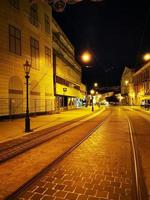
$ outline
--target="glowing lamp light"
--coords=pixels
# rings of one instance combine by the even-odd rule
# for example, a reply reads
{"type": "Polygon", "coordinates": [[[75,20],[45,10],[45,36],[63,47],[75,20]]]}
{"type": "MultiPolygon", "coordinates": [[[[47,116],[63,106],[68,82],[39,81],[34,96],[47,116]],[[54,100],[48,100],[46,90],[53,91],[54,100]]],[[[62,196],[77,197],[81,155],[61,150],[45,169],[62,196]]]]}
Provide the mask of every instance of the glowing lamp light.
{"type": "Polygon", "coordinates": [[[150,60],[150,53],[146,53],[143,57],[144,60],[146,61],[150,60]]]}
{"type": "Polygon", "coordinates": [[[88,63],[90,60],[91,62],[91,54],[88,52],[84,52],[81,57],[81,58],[83,62],[88,63]]]}
{"type": "Polygon", "coordinates": [[[127,80],[125,80],[125,85],[128,85],[129,81],[127,80]]]}
{"type": "Polygon", "coordinates": [[[29,75],[31,67],[31,66],[27,60],[26,61],[24,65],[23,64],[24,70],[26,75],[29,75]]]}
{"type": "Polygon", "coordinates": [[[90,90],[90,94],[93,95],[95,94],[95,90],[91,89],[93,90],[90,90]]]}
{"type": "Polygon", "coordinates": [[[98,87],[98,83],[94,83],[94,87],[98,87]]]}

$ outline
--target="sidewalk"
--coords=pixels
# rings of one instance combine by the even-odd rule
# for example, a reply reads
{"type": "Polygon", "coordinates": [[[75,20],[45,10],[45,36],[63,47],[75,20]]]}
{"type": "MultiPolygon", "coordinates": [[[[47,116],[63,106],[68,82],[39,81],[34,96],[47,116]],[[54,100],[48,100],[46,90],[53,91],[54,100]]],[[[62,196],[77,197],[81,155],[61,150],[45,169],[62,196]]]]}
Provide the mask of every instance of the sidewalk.
{"type": "MultiPolygon", "coordinates": [[[[30,133],[25,133],[24,130],[24,124],[25,126],[24,118],[12,120],[2,121],[0,121],[0,143],[2,143],[16,138],[21,137],[27,134],[30,134],[37,131],[60,124],[64,122],[79,118],[83,116],[85,116],[91,113],[92,115],[91,106],[73,110],[71,110],[59,113],[60,114],[42,115],[43,116],[30,117],[30,121],[32,132],[30,133]]],[[[103,107],[98,108],[100,107],[95,106],[94,108],[96,112],[97,111],[100,109],[105,108],[103,107]]]]}
{"type": "Polygon", "coordinates": [[[141,107],[142,106],[132,106],[130,107],[138,111],[143,112],[148,115],[150,116],[150,108],[149,110],[141,107]]]}

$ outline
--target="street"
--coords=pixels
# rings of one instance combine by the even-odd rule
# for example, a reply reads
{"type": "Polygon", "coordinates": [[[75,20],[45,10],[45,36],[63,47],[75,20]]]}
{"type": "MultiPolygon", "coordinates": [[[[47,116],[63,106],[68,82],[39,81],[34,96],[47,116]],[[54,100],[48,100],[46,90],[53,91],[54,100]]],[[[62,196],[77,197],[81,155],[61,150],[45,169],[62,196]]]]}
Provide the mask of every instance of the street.
{"type": "Polygon", "coordinates": [[[7,198],[10,199],[53,199],[57,200],[60,199],[76,200],[86,199],[90,200],[111,199],[117,200],[136,199],[138,195],[142,195],[142,199],[148,199],[147,190],[149,193],[149,179],[150,175],[149,170],[149,150],[148,143],[150,139],[148,134],[149,132],[149,115],[134,110],[127,107],[110,107],[101,113],[81,124],[67,131],[63,134],[33,148],[1,164],[0,174],[2,183],[0,187],[1,199],[7,198]],[[138,157],[140,162],[138,164],[142,170],[138,170],[138,177],[141,177],[139,183],[141,191],[140,193],[138,192],[135,178],[134,163],[129,127],[127,116],[128,116],[133,126],[134,131],[133,135],[136,142],[135,146],[139,152],[138,157]],[[16,193],[11,196],[13,192],[29,180],[28,184],[16,193]],[[81,144],[77,145],[71,149],[71,147],[78,143],[86,136],[87,137],[81,144]],[[31,181],[30,178],[37,174],[39,175],[31,181]],[[15,165],[21,163],[19,168],[15,165]],[[20,179],[16,181],[16,177],[20,177],[20,179]],[[97,127],[97,122],[101,124],[97,127]],[[47,170],[42,171],[45,167],[47,170]],[[95,130],[91,132],[94,127],[95,130]],[[13,186],[14,179],[15,181],[13,186]]]}

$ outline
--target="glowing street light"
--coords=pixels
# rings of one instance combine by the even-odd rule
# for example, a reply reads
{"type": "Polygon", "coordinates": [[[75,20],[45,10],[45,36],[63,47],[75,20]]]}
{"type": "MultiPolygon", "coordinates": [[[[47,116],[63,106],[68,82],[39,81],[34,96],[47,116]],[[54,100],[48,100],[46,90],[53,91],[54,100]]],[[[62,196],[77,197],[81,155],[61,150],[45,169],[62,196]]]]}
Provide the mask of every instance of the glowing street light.
{"type": "Polygon", "coordinates": [[[129,82],[128,80],[125,80],[125,85],[127,86],[129,82]]]}
{"type": "Polygon", "coordinates": [[[150,60],[150,53],[146,53],[143,57],[144,61],[146,61],[150,60]]]}
{"type": "Polygon", "coordinates": [[[94,84],[95,89],[96,88],[98,87],[98,83],[96,81],[94,84]]]}
{"type": "Polygon", "coordinates": [[[92,58],[91,54],[87,51],[85,52],[81,55],[81,60],[85,63],[86,63],[90,62],[92,58]]]}

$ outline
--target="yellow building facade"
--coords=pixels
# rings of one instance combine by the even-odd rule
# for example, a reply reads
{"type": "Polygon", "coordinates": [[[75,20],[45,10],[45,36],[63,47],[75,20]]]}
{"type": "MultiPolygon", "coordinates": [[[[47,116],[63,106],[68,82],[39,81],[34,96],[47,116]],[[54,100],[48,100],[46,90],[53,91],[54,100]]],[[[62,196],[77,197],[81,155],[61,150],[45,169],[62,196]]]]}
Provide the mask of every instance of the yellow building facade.
{"type": "Polygon", "coordinates": [[[82,103],[81,101],[84,97],[86,92],[86,88],[85,87],[81,82],[81,68],[75,60],[75,56],[74,49],[73,45],[70,42],[55,20],[53,19],[52,31],[53,33],[53,61],[54,81],[54,91],[56,99],[56,105],[55,105],[57,110],[68,109],[72,109],[78,107],[80,107],[82,103]]]}
{"type": "Polygon", "coordinates": [[[135,72],[133,76],[133,80],[135,95],[135,99],[136,105],[142,105],[142,102],[145,101],[149,101],[149,105],[150,103],[150,62],[147,63],[137,71],[135,72]]]}
{"type": "MultiPolygon", "coordinates": [[[[47,113],[55,112],[56,107],[55,98],[55,94],[62,95],[64,93],[71,97],[76,97],[81,95],[80,89],[81,79],[81,68],[76,64],[72,63],[65,54],[64,58],[69,63],[62,65],[63,60],[60,57],[59,51],[62,51],[64,56],[65,47],[63,50],[58,49],[60,48],[59,41],[55,46],[53,40],[55,40],[53,33],[54,32],[54,26],[51,7],[44,1],[39,1],[35,4],[31,4],[30,1],[22,0],[7,0],[1,2],[0,11],[0,83],[0,117],[7,116],[24,114],[26,107],[26,96],[25,73],[22,65],[28,60],[31,65],[29,84],[29,105],[30,113],[47,113]],[[62,77],[66,80],[71,81],[65,87],[58,83],[58,77],[62,77]],[[55,62],[56,66],[62,66],[54,68],[53,62],[55,62]],[[73,64],[72,70],[69,70],[73,64]],[[75,86],[71,86],[74,82],[75,86]],[[62,88],[67,88],[67,93],[66,90],[62,88]],[[79,89],[76,89],[78,85],[79,89]]],[[[74,60],[74,50],[67,38],[66,40],[70,46],[68,48],[71,55],[71,59],[74,60]]]]}
{"type": "Polygon", "coordinates": [[[143,101],[150,102],[150,62],[147,63],[139,69],[135,71],[135,70],[125,67],[121,80],[121,87],[122,103],[125,105],[142,105],[142,103],[143,101]]]}
{"type": "Polygon", "coordinates": [[[135,95],[133,83],[133,78],[134,70],[127,67],[125,67],[124,71],[121,78],[121,91],[122,99],[121,101],[122,105],[135,105],[135,95]]]}

